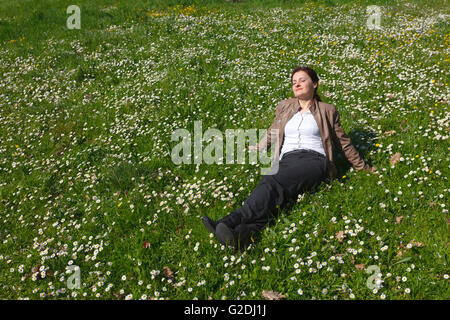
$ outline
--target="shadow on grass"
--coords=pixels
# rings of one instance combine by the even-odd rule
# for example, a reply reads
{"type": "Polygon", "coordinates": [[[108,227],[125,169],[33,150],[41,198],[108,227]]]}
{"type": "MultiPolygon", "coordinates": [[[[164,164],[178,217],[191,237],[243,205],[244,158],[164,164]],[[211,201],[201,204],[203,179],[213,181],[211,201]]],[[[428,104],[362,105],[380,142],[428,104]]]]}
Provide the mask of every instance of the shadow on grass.
{"type": "MultiPolygon", "coordinates": [[[[375,144],[371,142],[377,137],[377,133],[372,130],[358,129],[352,129],[347,135],[350,137],[352,145],[355,147],[362,159],[367,163],[373,167],[373,164],[365,160],[368,153],[369,152],[376,149],[375,144]]],[[[337,148],[333,147],[333,154],[334,162],[336,166],[339,178],[346,174],[352,166],[350,162],[346,159],[343,153],[339,152],[337,148]]]]}

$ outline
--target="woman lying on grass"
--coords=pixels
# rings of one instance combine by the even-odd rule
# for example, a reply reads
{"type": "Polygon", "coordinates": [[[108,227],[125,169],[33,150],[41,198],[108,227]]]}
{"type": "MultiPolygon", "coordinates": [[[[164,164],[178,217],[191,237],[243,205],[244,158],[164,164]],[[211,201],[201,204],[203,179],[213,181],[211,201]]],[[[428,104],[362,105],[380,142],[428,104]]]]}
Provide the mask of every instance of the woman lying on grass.
{"type": "Polygon", "coordinates": [[[340,118],[335,106],[322,102],[317,93],[319,79],[315,71],[307,66],[295,67],[291,75],[292,89],[295,97],[283,100],[277,105],[275,118],[266,135],[257,146],[249,146],[249,150],[259,150],[270,147],[273,138],[278,142],[275,151],[275,156],[279,161],[276,173],[263,176],[256,187],[245,201],[242,207],[232,212],[222,219],[215,221],[206,216],[202,217],[202,221],[206,228],[215,235],[221,244],[242,250],[246,248],[252,235],[263,228],[276,212],[278,206],[283,207],[289,201],[297,199],[299,195],[311,190],[320,185],[323,181],[336,178],[337,172],[333,159],[332,144],[344,155],[356,170],[366,170],[372,173],[377,173],[376,169],[366,164],[352,144],[350,139],[343,130],[340,123],[340,118]],[[276,137],[270,136],[276,132],[276,137]]]}

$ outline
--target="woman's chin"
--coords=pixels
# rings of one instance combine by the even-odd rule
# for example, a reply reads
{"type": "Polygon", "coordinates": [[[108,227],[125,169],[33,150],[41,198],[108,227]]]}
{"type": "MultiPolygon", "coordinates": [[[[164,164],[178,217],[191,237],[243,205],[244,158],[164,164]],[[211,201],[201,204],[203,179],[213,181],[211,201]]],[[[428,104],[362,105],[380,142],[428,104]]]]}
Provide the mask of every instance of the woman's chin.
{"type": "Polygon", "coordinates": [[[311,95],[306,94],[302,93],[296,93],[294,94],[296,98],[306,100],[313,98],[313,96],[311,95]]]}

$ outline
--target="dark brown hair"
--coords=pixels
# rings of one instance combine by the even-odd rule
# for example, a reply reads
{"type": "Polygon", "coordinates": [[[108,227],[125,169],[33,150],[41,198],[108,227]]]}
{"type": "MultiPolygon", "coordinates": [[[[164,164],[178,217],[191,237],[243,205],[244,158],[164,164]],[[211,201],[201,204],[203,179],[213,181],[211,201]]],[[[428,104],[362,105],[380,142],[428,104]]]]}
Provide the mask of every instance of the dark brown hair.
{"type": "Polygon", "coordinates": [[[319,79],[316,72],[311,68],[305,65],[301,65],[294,68],[291,74],[290,80],[291,78],[291,83],[292,83],[292,79],[294,74],[300,71],[303,71],[309,75],[312,80],[313,83],[317,83],[317,86],[314,91],[314,98],[318,100],[318,101],[322,101],[320,97],[317,93],[318,88],[319,86],[318,81],[319,83],[319,79]]]}

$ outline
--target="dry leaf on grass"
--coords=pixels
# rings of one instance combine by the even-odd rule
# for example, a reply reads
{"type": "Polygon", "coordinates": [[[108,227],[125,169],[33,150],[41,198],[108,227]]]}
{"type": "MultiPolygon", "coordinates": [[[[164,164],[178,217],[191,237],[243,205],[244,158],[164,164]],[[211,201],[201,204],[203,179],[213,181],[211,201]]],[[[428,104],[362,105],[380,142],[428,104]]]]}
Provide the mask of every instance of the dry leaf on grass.
{"type": "Polygon", "coordinates": [[[401,155],[400,153],[395,153],[390,159],[390,164],[391,166],[394,165],[400,161],[401,155]]]}
{"type": "Polygon", "coordinates": [[[262,296],[267,300],[277,300],[284,299],[287,297],[277,292],[273,291],[270,290],[270,291],[263,290],[262,292],[262,296]]]}
{"type": "Polygon", "coordinates": [[[340,231],[336,233],[336,237],[339,242],[342,242],[343,240],[346,236],[343,231],[340,231]]]}
{"type": "Polygon", "coordinates": [[[399,216],[397,217],[396,218],[396,222],[398,225],[401,221],[403,217],[404,216],[399,216]]]}
{"type": "Polygon", "coordinates": [[[365,264],[356,264],[355,267],[357,270],[364,270],[365,266],[365,264]]]}
{"type": "Polygon", "coordinates": [[[32,267],[31,272],[34,273],[40,272],[40,269],[42,265],[37,265],[39,266],[32,267]]]}
{"type": "Polygon", "coordinates": [[[174,278],[174,277],[173,273],[169,267],[165,266],[163,268],[163,272],[165,276],[173,280],[174,278]]]}
{"type": "Polygon", "coordinates": [[[395,130],[390,130],[392,131],[386,131],[383,133],[387,136],[389,136],[397,133],[396,132],[395,130]]]}
{"type": "Polygon", "coordinates": [[[423,247],[423,244],[421,242],[415,241],[411,241],[410,244],[414,246],[421,247],[423,247]]]}

